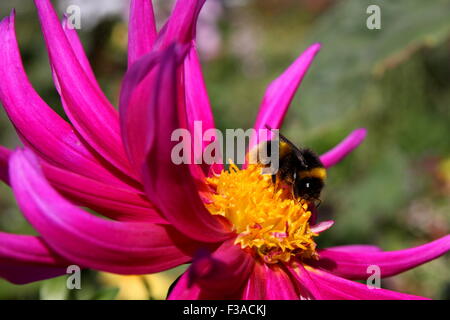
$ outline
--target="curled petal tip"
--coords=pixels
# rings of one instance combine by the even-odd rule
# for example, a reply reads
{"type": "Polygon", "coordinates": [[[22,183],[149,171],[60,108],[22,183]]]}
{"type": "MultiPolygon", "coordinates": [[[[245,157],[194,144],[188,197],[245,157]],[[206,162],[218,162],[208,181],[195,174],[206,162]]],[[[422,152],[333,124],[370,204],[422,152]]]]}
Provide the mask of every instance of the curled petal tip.
{"type": "Polygon", "coordinates": [[[321,156],[320,158],[324,166],[328,168],[333,166],[339,162],[349,154],[363,142],[367,134],[367,130],[364,128],[359,128],[350,133],[346,138],[333,148],[321,156]]]}
{"type": "Polygon", "coordinates": [[[367,134],[367,129],[365,128],[359,128],[354,131],[355,135],[359,135],[357,136],[361,139],[365,139],[365,138],[367,134]]]}
{"type": "MultiPolygon", "coordinates": [[[[319,43],[315,43],[307,48],[282,74],[269,85],[267,89],[260,107],[254,128],[258,129],[265,128],[267,124],[274,129],[279,129],[281,126],[290,104],[297,90],[306,74],[321,46],[319,43]]],[[[258,141],[258,143],[262,141],[261,137],[252,137],[251,144],[251,149],[258,141]]]]}
{"type": "Polygon", "coordinates": [[[15,9],[12,9],[9,15],[4,17],[0,20],[0,25],[9,25],[14,24],[15,16],[15,9]]]}
{"type": "Polygon", "coordinates": [[[309,47],[309,50],[315,51],[313,52],[316,53],[319,51],[320,51],[322,44],[318,42],[319,43],[315,43],[309,47]]]}
{"type": "Polygon", "coordinates": [[[328,271],[338,276],[345,278],[358,280],[367,279],[367,267],[371,265],[377,265],[380,269],[381,273],[381,277],[390,277],[411,269],[446,254],[450,249],[450,234],[441,238],[417,247],[393,251],[380,251],[377,247],[360,246],[350,246],[325,249],[319,252],[320,258],[319,263],[313,263],[314,266],[328,271]]]}

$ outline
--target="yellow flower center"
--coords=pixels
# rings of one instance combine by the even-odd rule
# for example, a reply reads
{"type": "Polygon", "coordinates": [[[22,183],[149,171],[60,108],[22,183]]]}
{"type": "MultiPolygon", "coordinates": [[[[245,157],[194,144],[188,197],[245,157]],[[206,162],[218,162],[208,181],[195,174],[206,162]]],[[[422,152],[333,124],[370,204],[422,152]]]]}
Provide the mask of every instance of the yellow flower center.
{"type": "Polygon", "coordinates": [[[319,235],[310,230],[309,221],[311,214],[306,201],[302,199],[294,199],[291,191],[286,188],[275,188],[270,175],[261,175],[261,166],[255,165],[249,165],[247,169],[241,170],[232,163],[229,171],[224,171],[218,176],[208,178],[207,181],[216,192],[212,195],[211,202],[206,205],[211,214],[225,217],[232,224],[233,230],[238,234],[235,243],[240,245],[243,249],[251,251],[262,258],[267,263],[288,262],[292,257],[305,258],[317,258],[316,244],[312,238],[319,235]]]}

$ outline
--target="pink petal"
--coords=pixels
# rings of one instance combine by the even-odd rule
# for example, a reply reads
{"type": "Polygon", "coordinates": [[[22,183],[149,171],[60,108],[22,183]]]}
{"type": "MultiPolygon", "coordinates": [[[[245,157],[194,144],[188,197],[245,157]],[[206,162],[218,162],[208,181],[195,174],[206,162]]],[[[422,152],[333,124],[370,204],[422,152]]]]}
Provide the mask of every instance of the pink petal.
{"type": "MultiPolygon", "coordinates": [[[[126,74],[122,85],[120,99],[120,115],[123,141],[128,155],[131,162],[137,171],[141,170],[145,161],[146,150],[148,150],[151,129],[148,120],[152,117],[150,108],[148,107],[149,103],[153,103],[156,98],[160,93],[161,88],[159,82],[158,73],[155,69],[156,64],[160,62],[163,52],[153,52],[144,56],[131,66],[126,74]]],[[[193,132],[193,121],[198,120],[202,121],[202,117],[206,119],[204,123],[208,129],[213,126],[212,115],[208,118],[205,110],[199,111],[201,106],[204,105],[205,97],[198,93],[188,95],[192,98],[194,96],[202,99],[196,105],[192,99],[181,100],[184,111],[184,104],[189,104],[188,112],[183,112],[181,119],[185,119],[190,115],[191,128],[193,132]]],[[[202,190],[204,182],[205,175],[200,168],[193,164],[190,166],[191,172],[195,178],[196,183],[202,190]]],[[[184,120],[178,127],[187,127],[188,120],[184,120]]],[[[186,84],[190,90],[202,90],[200,89],[186,84]]],[[[189,74],[197,72],[196,77],[199,71],[189,71],[189,74]]],[[[186,51],[185,47],[180,48],[181,51],[186,51]]],[[[195,79],[197,86],[200,80],[196,79],[195,79]]],[[[186,79],[185,83],[191,80],[186,79]]],[[[209,104],[205,106],[209,108],[209,104]]]]}
{"type": "MultiPolygon", "coordinates": [[[[151,72],[153,66],[149,66],[144,73],[141,62],[139,67],[135,67],[128,73],[121,90],[120,116],[121,120],[122,136],[127,154],[134,167],[140,169],[144,160],[144,153],[147,133],[144,119],[148,116],[148,109],[147,105],[151,94],[148,89],[155,80],[156,74],[151,72]]],[[[184,63],[184,80],[186,95],[186,114],[187,122],[179,125],[194,132],[194,121],[202,121],[202,134],[207,130],[215,127],[208,98],[195,47],[192,47],[184,63]]],[[[173,42],[190,44],[194,36],[197,17],[205,0],[200,1],[180,1],[176,4],[172,14],[159,36],[153,52],[160,52],[173,42]]],[[[199,189],[204,189],[203,182],[205,177],[209,172],[209,165],[198,165],[194,163],[190,166],[191,172],[199,185],[199,189]]],[[[207,142],[196,147],[194,154],[202,155],[202,149],[207,146],[207,142]]],[[[213,166],[218,173],[224,167],[219,164],[213,166]]]]}
{"type": "MultiPolygon", "coordinates": [[[[196,284],[191,285],[190,282],[188,272],[184,272],[181,276],[177,281],[173,289],[170,293],[167,298],[169,300],[213,300],[217,299],[216,295],[210,296],[205,296],[205,292],[202,291],[201,287],[196,284]]],[[[207,293],[213,293],[211,292],[206,292],[207,293]]]]}
{"type": "Polygon", "coordinates": [[[152,47],[157,35],[155,20],[152,3],[151,0],[132,0],[130,6],[129,28],[128,35],[128,67],[130,67],[134,62],[147,53],[151,51],[152,47]]]}
{"type": "Polygon", "coordinates": [[[336,250],[332,248],[319,251],[320,260],[316,262],[311,262],[311,265],[331,272],[339,276],[350,279],[366,279],[372,274],[367,271],[368,266],[375,265],[380,268],[382,278],[395,275],[437,258],[450,250],[450,234],[432,242],[413,248],[395,251],[391,251],[381,252],[373,249],[373,247],[368,250],[342,250],[342,247],[336,250]]]}
{"type": "Polygon", "coordinates": [[[9,168],[8,163],[11,152],[10,150],[2,146],[0,146],[0,180],[7,184],[9,184],[9,174],[8,172],[9,168]]]}
{"type": "Polygon", "coordinates": [[[149,223],[137,222],[118,222],[99,218],[73,205],[56,192],[45,179],[39,167],[37,158],[28,150],[18,150],[11,156],[10,165],[10,178],[14,194],[20,208],[27,219],[42,236],[48,245],[60,255],[79,265],[87,267],[115,273],[132,274],[137,274],[159,272],[189,261],[194,251],[206,245],[188,239],[169,227],[149,223]]]}
{"type": "Polygon", "coordinates": [[[176,80],[176,74],[177,60],[180,56],[175,47],[169,47],[158,65],[156,81],[148,90],[156,94],[149,104],[150,115],[147,119],[148,123],[149,149],[144,168],[144,178],[145,189],[149,199],[158,207],[164,216],[173,226],[186,235],[199,241],[216,242],[223,240],[230,236],[216,218],[209,213],[204,206],[197,191],[196,185],[190,173],[189,165],[183,164],[175,165],[171,158],[172,149],[178,143],[171,140],[172,131],[180,127],[180,102],[177,98],[180,89],[176,80]]]}
{"type": "Polygon", "coordinates": [[[31,148],[42,158],[54,165],[79,174],[115,185],[123,185],[123,183],[100,165],[99,160],[95,158],[79,139],[71,126],[55,113],[38,95],[32,87],[25,74],[19,52],[14,29],[14,11],[10,16],[3,19],[0,24],[0,40],[2,44],[0,48],[0,72],[3,76],[0,82],[0,100],[23,143],[31,148]]]}
{"type": "Polygon", "coordinates": [[[97,81],[94,73],[85,52],[82,44],[77,34],[76,29],[68,26],[68,21],[67,16],[64,16],[62,26],[67,39],[83,70],[86,74],[93,86],[100,92],[102,91],[97,81]]]}
{"type": "Polygon", "coordinates": [[[168,224],[168,222],[162,217],[153,204],[151,204],[143,193],[124,188],[109,185],[44,163],[43,168],[46,177],[56,190],[72,201],[78,204],[89,208],[109,218],[120,221],[143,221],[162,224],[168,224]]]}
{"type": "Polygon", "coordinates": [[[316,283],[309,274],[302,263],[291,265],[286,266],[286,267],[291,275],[297,282],[297,286],[300,293],[300,298],[304,300],[321,300],[322,298],[320,290],[316,283]]]}
{"type": "Polygon", "coordinates": [[[366,284],[362,284],[341,278],[326,272],[310,268],[307,269],[307,270],[311,278],[319,289],[322,299],[327,300],[404,300],[419,300],[428,299],[423,297],[401,293],[384,289],[369,288],[366,284]]]}
{"type": "Polygon", "coordinates": [[[61,275],[65,273],[68,266],[72,264],[55,253],[48,246],[40,237],[24,235],[11,234],[0,232],[0,277],[4,278],[13,283],[18,284],[23,284],[53,277],[61,275]]]}
{"type": "Polygon", "coordinates": [[[74,126],[86,142],[96,150],[99,154],[124,173],[130,176],[134,174],[131,169],[122,146],[120,132],[118,113],[103,94],[92,83],[79,62],[67,38],[55,12],[49,0],[35,0],[47,49],[49,54],[50,62],[56,76],[56,85],[60,91],[66,113],[74,126]]]}
{"type": "Polygon", "coordinates": [[[367,130],[363,128],[355,130],[346,137],[345,139],[332,149],[319,157],[325,167],[328,168],[333,166],[338,163],[362,143],[366,136],[367,130]]]}
{"type": "Polygon", "coordinates": [[[161,59],[161,53],[152,52],[146,55],[137,61],[130,67],[125,75],[120,92],[119,107],[123,143],[129,159],[137,172],[141,172],[149,142],[149,131],[147,119],[150,117],[150,111],[148,105],[157,93],[151,90],[151,88],[157,89],[157,81],[155,72],[152,72],[156,64],[161,59]]]}
{"type": "Polygon", "coordinates": [[[311,226],[310,231],[316,233],[320,233],[327,230],[333,226],[335,222],[332,220],[327,220],[311,226]]]}
{"type": "Polygon", "coordinates": [[[237,299],[242,291],[243,286],[254,266],[254,259],[243,251],[239,246],[233,244],[234,239],[230,239],[222,244],[212,255],[207,251],[199,253],[194,259],[192,264],[176,285],[170,294],[168,298],[172,300],[195,299],[237,299]]]}
{"type": "Polygon", "coordinates": [[[264,265],[266,273],[266,291],[264,299],[271,300],[299,300],[299,295],[296,291],[292,281],[289,277],[284,271],[284,270],[276,266],[264,265]]]}
{"type": "MultiPolygon", "coordinates": [[[[320,49],[320,44],[313,44],[297,58],[297,59],[285,72],[269,85],[267,89],[261,105],[258,114],[254,128],[257,130],[264,129],[268,126],[273,129],[279,129],[281,126],[286,113],[293,98],[298,88],[310,66],[315,56],[320,49]]],[[[252,138],[250,148],[266,139],[265,135],[261,135],[258,139],[252,138]]]]}
{"type": "Polygon", "coordinates": [[[267,287],[266,289],[267,273],[264,264],[259,263],[255,263],[255,266],[244,288],[242,296],[242,300],[261,300],[265,299],[266,295],[267,287]]]}
{"type": "MultiPolygon", "coordinates": [[[[215,129],[214,119],[205,84],[202,73],[201,66],[194,42],[184,62],[185,89],[186,101],[187,127],[192,134],[198,134],[194,130],[194,125],[196,121],[201,123],[202,127],[202,131],[198,133],[201,134],[200,140],[206,131],[211,129],[215,129]]],[[[203,151],[210,142],[205,141],[200,146],[196,153],[197,154],[203,155],[203,151]]],[[[213,168],[215,172],[222,172],[223,166],[221,163],[213,164],[213,168]]],[[[209,165],[203,165],[204,174],[208,175],[209,171],[209,165]]],[[[213,139],[216,139],[215,134],[213,139]]]]}
{"type": "Polygon", "coordinates": [[[366,252],[370,251],[381,252],[382,250],[380,247],[372,245],[343,245],[341,246],[335,246],[327,248],[326,250],[340,251],[347,252],[357,252],[355,253],[362,252],[366,252]]]}
{"type": "Polygon", "coordinates": [[[282,268],[277,265],[271,265],[256,263],[254,273],[251,275],[243,294],[242,299],[247,300],[298,300],[300,297],[294,286],[293,282],[282,268]]]}
{"type": "Polygon", "coordinates": [[[171,43],[175,42],[187,44],[191,42],[195,37],[195,29],[199,13],[206,0],[178,0],[173,9],[168,21],[161,31],[158,39],[155,45],[157,49],[166,49],[171,43]]]}
{"type": "MultiPolygon", "coordinates": [[[[89,208],[112,219],[122,221],[143,221],[164,224],[168,223],[142,193],[128,188],[122,188],[112,185],[103,183],[77,174],[51,165],[43,161],[42,163],[46,178],[51,182],[52,186],[71,200],[81,205],[89,208]]],[[[10,150],[0,146],[0,177],[5,183],[9,184],[8,163],[9,158],[12,152],[10,150]]]]}
{"type": "MultiPolygon", "coordinates": [[[[124,78],[122,85],[120,99],[120,115],[123,141],[130,160],[136,170],[140,171],[145,161],[146,150],[148,149],[150,134],[149,136],[148,118],[151,117],[148,105],[160,92],[150,90],[147,88],[154,88],[159,91],[158,77],[158,73],[154,71],[156,65],[161,59],[162,52],[152,52],[143,57],[130,67],[124,78]]],[[[186,99],[185,104],[189,103],[190,108],[184,118],[190,117],[191,121],[191,132],[194,132],[193,127],[193,121],[197,120],[198,112],[199,109],[192,100],[186,99]]],[[[196,181],[204,181],[206,175],[196,165],[192,165],[191,168],[196,181]]],[[[179,127],[187,127],[187,124],[183,123],[179,127]]],[[[199,153],[202,154],[202,148],[199,153]]],[[[186,79],[185,83],[190,80],[186,79]]],[[[194,90],[194,88],[189,89],[194,90]]]]}
{"type": "MultiPolygon", "coordinates": [[[[123,142],[128,156],[134,167],[139,171],[144,160],[147,133],[144,119],[148,116],[148,101],[152,98],[148,88],[155,79],[156,75],[151,72],[153,65],[148,64],[147,68],[143,71],[144,62],[141,61],[140,66],[129,70],[122,86],[120,104],[120,113],[123,142]]],[[[193,47],[185,61],[185,78],[183,82],[186,87],[186,104],[188,119],[188,123],[182,125],[192,131],[194,120],[203,121],[203,131],[214,127],[213,119],[196,51],[193,47]]],[[[190,0],[177,2],[168,22],[160,33],[153,52],[160,52],[166,49],[172,42],[191,44],[195,31],[198,14],[205,0],[195,1],[190,0]]],[[[204,179],[204,175],[196,165],[192,165],[192,172],[199,181],[204,179]]],[[[203,166],[204,173],[208,174],[209,166],[203,166]]]]}

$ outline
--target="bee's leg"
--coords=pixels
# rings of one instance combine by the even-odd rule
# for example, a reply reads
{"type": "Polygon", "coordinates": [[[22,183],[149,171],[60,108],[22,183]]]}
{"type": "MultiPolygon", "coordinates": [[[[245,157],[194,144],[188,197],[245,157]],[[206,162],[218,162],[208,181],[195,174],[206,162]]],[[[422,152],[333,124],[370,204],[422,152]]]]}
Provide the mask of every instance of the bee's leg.
{"type": "Polygon", "coordinates": [[[292,177],[291,191],[292,197],[293,199],[298,201],[300,203],[298,194],[297,193],[295,186],[296,186],[297,175],[295,171],[292,177]]]}
{"type": "Polygon", "coordinates": [[[291,191],[292,197],[293,199],[298,201],[300,203],[299,197],[296,195],[294,184],[292,184],[291,187],[291,191]]]}

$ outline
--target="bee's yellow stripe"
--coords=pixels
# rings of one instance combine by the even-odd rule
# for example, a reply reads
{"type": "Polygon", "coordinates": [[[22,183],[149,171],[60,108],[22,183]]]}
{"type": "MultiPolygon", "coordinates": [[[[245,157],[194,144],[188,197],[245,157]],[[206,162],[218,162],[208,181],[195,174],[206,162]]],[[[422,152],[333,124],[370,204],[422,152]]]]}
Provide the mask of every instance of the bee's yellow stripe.
{"type": "Polygon", "coordinates": [[[326,172],[325,168],[323,168],[317,167],[319,168],[314,168],[310,170],[306,171],[303,171],[299,172],[299,174],[300,178],[304,178],[309,177],[314,178],[325,179],[327,175],[326,172]]]}
{"type": "Polygon", "coordinates": [[[279,157],[281,158],[283,157],[290,152],[291,152],[292,148],[289,144],[283,141],[280,141],[279,144],[279,157]]]}

